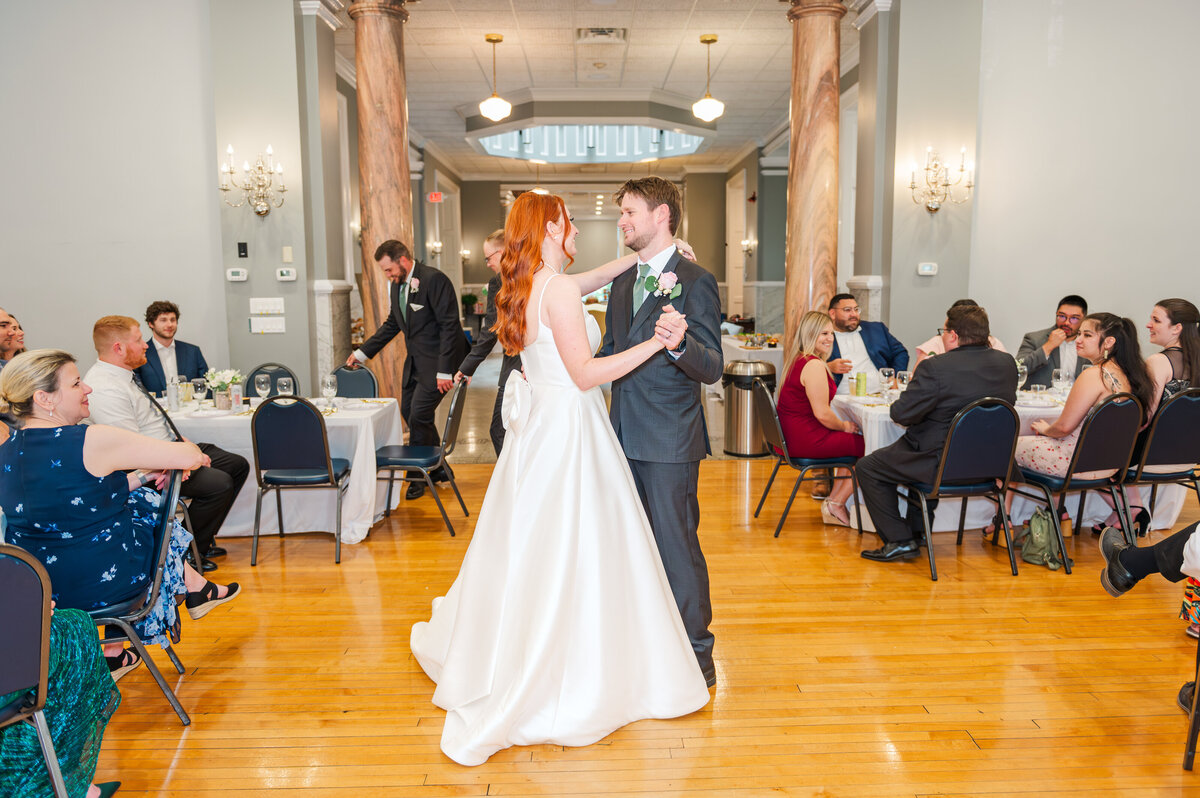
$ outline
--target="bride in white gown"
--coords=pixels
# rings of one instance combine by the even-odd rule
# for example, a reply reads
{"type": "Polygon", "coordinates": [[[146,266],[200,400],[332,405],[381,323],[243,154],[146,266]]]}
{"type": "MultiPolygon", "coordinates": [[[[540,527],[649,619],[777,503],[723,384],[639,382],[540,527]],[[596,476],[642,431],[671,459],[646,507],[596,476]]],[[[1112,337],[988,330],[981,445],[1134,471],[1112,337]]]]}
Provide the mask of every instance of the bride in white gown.
{"type": "Polygon", "coordinates": [[[600,385],[628,372],[662,350],[671,332],[661,321],[657,337],[615,356],[592,358],[601,341],[599,327],[580,302],[581,293],[599,289],[637,261],[631,255],[581,275],[561,275],[574,255],[576,230],[561,198],[528,193],[518,197],[508,219],[502,267],[504,286],[498,296],[498,338],[510,350],[520,349],[527,382],[514,371],[505,391],[506,437],[459,573],[445,596],[434,600],[431,620],[413,625],[410,649],[436,686],[432,701],[447,712],[440,748],[454,761],[476,766],[504,747],[529,744],[588,745],[636,719],[674,717],[697,711],[709,701],[708,689],[686,633],[624,455],[610,423],[600,385]]]}

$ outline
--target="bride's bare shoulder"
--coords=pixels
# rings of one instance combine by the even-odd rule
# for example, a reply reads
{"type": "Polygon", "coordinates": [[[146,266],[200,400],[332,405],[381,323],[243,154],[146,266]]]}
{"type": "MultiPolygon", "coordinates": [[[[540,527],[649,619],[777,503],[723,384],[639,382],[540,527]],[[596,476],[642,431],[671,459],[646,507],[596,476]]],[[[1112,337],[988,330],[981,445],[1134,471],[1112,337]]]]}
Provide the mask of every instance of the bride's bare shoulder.
{"type": "Polygon", "coordinates": [[[560,303],[572,300],[578,302],[581,297],[581,291],[576,281],[569,279],[548,279],[548,283],[546,285],[545,292],[547,300],[557,303],[560,303]]]}

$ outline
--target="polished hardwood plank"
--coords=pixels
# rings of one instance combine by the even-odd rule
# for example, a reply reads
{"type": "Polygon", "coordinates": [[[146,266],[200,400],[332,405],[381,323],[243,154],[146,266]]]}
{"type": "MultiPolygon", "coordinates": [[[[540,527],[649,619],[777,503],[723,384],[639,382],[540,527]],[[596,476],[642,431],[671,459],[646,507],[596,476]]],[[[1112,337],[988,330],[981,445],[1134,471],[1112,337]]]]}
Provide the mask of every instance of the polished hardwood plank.
{"type": "MultiPolygon", "coordinates": [[[[690,794],[713,796],[802,795],[1153,795],[1200,791],[1200,778],[1180,769],[1187,720],[1174,704],[1175,692],[1190,675],[1196,645],[1177,618],[1182,589],[1159,578],[1114,601],[1098,584],[1100,557],[1090,533],[1068,541],[1077,566],[1072,576],[1021,563],[1019,577],[1009,575],[1006,555],[969,530],[957,551],[952,532],[936,535],[940,580],[931,583],[924,560],[882,565],[857,556],[875,537],[821,524],[818,503],[799,496],[779,540],[771,537],[791,484],[776,484],[759,520],[751,516],[770,469],[764,461],[713,460],[701,465],[702,538],[711,573],[719,682],[708,707],[682,719],[637,722],[586,748],[535,746],[504,750],[480,768],[461,768],[438,750],[444,714],[430,703],[433,687],[408,651],[409,629],[452,582],[472,534],[492,465],[461,465],[455,469],[472,517],[450,510],[460,535],[449,537],[430,498],[406,503],[359,545],[344,546],[341,566],[334,566],[331,536],[313,533],[261,539],[258,568],[249,568],[249,539],[221,539],[229,550],[216,576],[242,583],[246,596],[196,622],[185,621],[180,653],[188,672],[174,682],[194,724],[181,727],[143,667],[122,680],[123,703],[106,732],[97,781],[122,780],[124,796],[400,796],[690,794]]],[[[1191,498],[1179,526],[1200,516],[1191,498]]]]}

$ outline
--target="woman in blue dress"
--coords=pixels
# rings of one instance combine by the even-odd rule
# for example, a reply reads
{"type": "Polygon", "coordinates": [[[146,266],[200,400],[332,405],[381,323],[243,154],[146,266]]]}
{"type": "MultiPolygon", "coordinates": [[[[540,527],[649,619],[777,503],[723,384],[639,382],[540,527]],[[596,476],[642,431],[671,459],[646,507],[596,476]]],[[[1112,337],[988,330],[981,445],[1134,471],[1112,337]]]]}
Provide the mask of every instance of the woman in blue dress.
{"type": "MultiPolygon", "coordinates": [[[[89,414],[87,395],[92,391],[82,381],[73,356],[61,350],[42,349],[19,354],[0,373],[0,417],[14,429],[0,447],[0,503],[8,522],[7,541],[27,550],[43,563],[51,579],[54,599],[59,607],[89,610],[134,598],[152,581],[155,555],[154,532],[160,512],[175,509],[159,507],[163,497],[146,485],[163,482],[165,470],[198,468],[207,459],[193,443],[161,441],[110,426],[80,424],[89,414]]],[[[175,523],[162,589],[151,614],[137,627],[144,640],[159,642],[177,631],[176,596],[185,595],[190,616],[195,619],[239,594],[236,582],[224,587],[210,582],[181,560],[191,536],[175,523]]],[[[111,670],[117,678],[138,664],[137,654],[116,645],[105,647],[111,670]]]]}

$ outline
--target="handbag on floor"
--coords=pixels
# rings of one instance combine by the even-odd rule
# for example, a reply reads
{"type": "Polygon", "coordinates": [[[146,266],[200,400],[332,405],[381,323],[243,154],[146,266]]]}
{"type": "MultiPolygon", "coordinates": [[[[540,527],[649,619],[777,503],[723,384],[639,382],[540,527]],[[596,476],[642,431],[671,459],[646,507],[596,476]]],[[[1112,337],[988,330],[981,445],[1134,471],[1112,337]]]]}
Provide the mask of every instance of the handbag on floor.
{"type": "MultiPolygon", "coordinates": [[[[1060,547],[1053,528],[1053,518],[1047,509],[1037,509],[1031,518],[1025,531],[1018,536],[1014,543],[1020,542],[1022,560],[1028,563],[1042,565],[1054,572],[1063,566],[1064,555],[1060,547]]],[[[1075,564],[1068,558],[1070,565],[1075,564]]]]}

